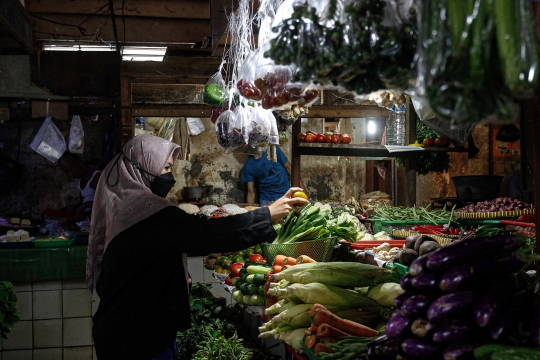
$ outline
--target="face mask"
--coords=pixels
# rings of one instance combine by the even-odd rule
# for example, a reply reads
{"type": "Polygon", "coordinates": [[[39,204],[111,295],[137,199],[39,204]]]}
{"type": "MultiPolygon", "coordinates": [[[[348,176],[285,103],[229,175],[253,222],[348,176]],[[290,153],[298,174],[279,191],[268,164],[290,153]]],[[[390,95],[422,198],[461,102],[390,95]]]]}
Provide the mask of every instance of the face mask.
{"type": "Polygon", "coordinates": [[[176,182],[172,173],[166,173],[156,177],[154,181],[150,184],[150,189],[154,194],[159,196],[165,198],[168,193],[176,182]]]}

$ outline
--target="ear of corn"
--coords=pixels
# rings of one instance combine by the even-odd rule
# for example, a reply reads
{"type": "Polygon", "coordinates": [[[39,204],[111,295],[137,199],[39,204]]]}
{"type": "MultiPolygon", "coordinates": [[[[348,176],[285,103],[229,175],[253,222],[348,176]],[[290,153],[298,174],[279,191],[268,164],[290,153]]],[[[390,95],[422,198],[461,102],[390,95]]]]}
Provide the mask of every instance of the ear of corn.
{"type": "Polygon", "coordinates": [[[286,269],[276,274],[272,274],[270,277],[273,279],[279,280],[283,280],[284,279],[288,281],[292,281],[292,275],[312,267],[313,266],[318,263],[306,263],[302,264],[299,264],[286,269]]]}
{"type": "Polygon", "coordinates": [[[279,340],[286,343],[296,350],[301,350],[302,348],[300,341],[301,341],[303,337],[305,332],[307,331],[307,327],[305,328],[300,328],[284,333],[280,333],[279,337],[278,341],[279,340]]]}
{"type": "Polygon", "coordinates": [[[265,315],[276,315],[289,308],[291,308],[298,304],[294,303],[296,302],[292,302],[285,299],[282,299],[275,304],[265,309],[265,315]]]}
{"type": "Polygon", "coordinates": [[[346,262],[335,262],[331,263],[308,263],[313,265],[302,271],[295,271],[284,275],[288,280],[297,283],[307,284],[312,282],[316,282],[338,286],[349,287],[356,287],[373,286],[382,283],[390,282],[392,277],[392,273],[389,269],[385,269],[370,265],[358,263],[346,262]]]}
{"type": "Polygon", "coordinates": [[[333,305],[351,307],[358,307],[376,316],[383,315],[385,311],[381,306],[371,299],[354,291],[343,289],[339,287],[331,285],[327,285],[319,283],[312,283],[308,284],[291,284],[285,289],[281,289],[278,293],[278,297],[286,296],[290,299],[293,298],[305,303],[321,303],[327,305],[333,305]]]}

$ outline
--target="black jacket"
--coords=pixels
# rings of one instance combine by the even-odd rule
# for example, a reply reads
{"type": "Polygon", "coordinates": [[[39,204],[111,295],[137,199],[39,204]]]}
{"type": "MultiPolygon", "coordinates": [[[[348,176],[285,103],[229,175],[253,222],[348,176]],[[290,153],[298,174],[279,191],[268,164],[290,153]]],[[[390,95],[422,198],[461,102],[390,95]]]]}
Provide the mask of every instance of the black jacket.
{"type": "Polygon", "coordinates": [[[243,214],[217,219],[212,219],[188,214],[176,207],[170,206],[118,234],[110,243],[104,255],[101,272],[96,287],[100,300],[99,307],[93,318],[93,336],[98,360],[140,359],[147,360],[158,355],[173,344],[177,331],[187,330],[190,326],[189,301],[182,257],[182,253],[191,253],[204,254],[215,252],[237,251],[265,241],[271,241],[277,235],[273,229],[269,209],[263,208],[243,214]]]}

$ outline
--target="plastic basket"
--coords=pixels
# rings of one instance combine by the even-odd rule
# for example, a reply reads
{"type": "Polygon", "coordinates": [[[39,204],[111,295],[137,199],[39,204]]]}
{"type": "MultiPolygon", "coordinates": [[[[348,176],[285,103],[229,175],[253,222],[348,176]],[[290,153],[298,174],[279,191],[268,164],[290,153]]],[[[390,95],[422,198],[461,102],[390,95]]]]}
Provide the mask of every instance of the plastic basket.
{"type": "Polygon", "coordinates": [[[260,244],[264,257],[269,263],[279,254],[291,257],[296,258],[302,255],[306,255],[319,262],[328,262],[331,257],[333,249],[337,241],[337,238],[333,237],[331,238],[327,238],[300,242],[288,244],[270,244],[264,243],[260,244]]]}
{"type": "Polygon", "coordinates": [[[387,263],[386,262],[385,267],[391,270],[392,270],[392,282],[397,283],[399,284],[404,275],[408,274],[408,267],[398,263],[389,264],[391,263],[387,263]]]}
{"type": "Polygon", "coordinates": [[[31,241],[33,242],[35,247],[64,247],[71,246],[75,243],[75,238],[71,236],[70,236],[66,239],[57,239],[53,237],[47,236],[43,236],[45,237],[38,237],[31,241]],[[46,240],[46,239],[50,239],[51,240],[46,240]]]}
{"type": "Polygon", "coordinates": [[[303,341],[300,341],[300,343],[304,351],[309,358],[311,360],[319,360],[319,358],[315,355],[313,351],[306,346],[303,341]]]}

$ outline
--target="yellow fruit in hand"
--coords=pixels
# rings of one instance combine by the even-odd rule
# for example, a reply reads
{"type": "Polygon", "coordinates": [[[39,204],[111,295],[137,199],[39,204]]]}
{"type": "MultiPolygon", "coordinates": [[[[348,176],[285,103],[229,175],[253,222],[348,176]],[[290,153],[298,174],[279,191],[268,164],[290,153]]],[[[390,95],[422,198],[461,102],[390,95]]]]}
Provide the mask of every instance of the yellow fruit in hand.
{"type": "Polygon", "coordinates": [[[297,191],[293,193],[292,198],[302,198],[307,200],[308,198],[306,194],[302,191],[297,191]]]}

